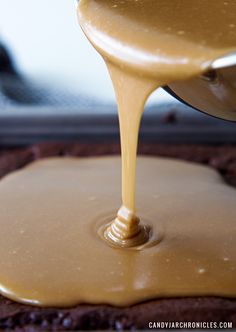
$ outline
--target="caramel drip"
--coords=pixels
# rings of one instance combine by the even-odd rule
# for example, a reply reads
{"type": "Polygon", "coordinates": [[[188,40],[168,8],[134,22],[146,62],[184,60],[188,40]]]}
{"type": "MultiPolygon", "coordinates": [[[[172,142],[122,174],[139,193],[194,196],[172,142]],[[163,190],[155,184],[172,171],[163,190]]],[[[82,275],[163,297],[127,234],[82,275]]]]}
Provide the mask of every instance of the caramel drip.
{"type": "Polygon", "coordinates": [[[122,206],[118,212],[116,219],[106,228],[104,235],[106,239],[112,243],[121,247],[133,247],[141,245],[147,242],[149,238],[149,234],[147,228],[140,224],[140,219],[129,210],[126,207],[122,206]]]}
{"type": "Polygon", "coordinates": [[[140,245],[148,241],[147,225],[140,224],[140,219],[136,214],[135,194],[136,192],[136,165],[138,138],[140,123],[145,103],[152,91],[160,84],[154,80],[141,79],[132,73],[122,71],[119,67],[107,62],[107,64],[115,90],[119,112],[119,118],[121,138],[122,172],[122,197],[123,205],[119,210],[116,219],[108,227],[105,232],[105,238],[112,242],[113,244],[124,247],[132,247],[140,245]],[[134,90],[136,93],[135,98],[130,98],[134,90]]]}
{"type": "MultiPolygon", "coordinates": [[[[119,113],[121,139],[122,161],[122,207],[119,211],[117,217],[105,231],[105,238],[117,245],[131,247],[148,240],[145,228],[140,222],[136,213],[135,198],[136,168],[136,158],[139,128],[145,103],[150,94],[159,87],[169,83],[183,81],[203,73],[207,70],[212,61],[223,55],[236,50],[236,28],[234,16],[236,11],[236,3],[232,1],[224,2],[217,0],[209,6],[209,2],[202,0],[197,0],[190,4],[189,0],[175,0],[168,3],[164,0],[140,0],[136,1],[106,0],[81,0],[79,7],[79,17],[81,26],[90,41],[103,57],[109,70],[116,94],[119,113]],[[210,8],[211,14],[207,14],[210,8]],[[219,21],[220,25],[215,24],[219,21]]],[[[209,104],[212,96],[207,89],[209,104]]],[[[217,108],[214,113],[219,114],[217,108]]]]}

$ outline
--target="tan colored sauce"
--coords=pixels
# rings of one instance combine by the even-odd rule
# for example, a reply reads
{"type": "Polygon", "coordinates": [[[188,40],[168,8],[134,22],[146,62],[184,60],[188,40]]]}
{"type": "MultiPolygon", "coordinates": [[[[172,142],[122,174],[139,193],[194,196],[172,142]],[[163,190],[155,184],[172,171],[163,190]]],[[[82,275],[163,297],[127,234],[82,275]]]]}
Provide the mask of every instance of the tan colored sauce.
{"type": "Polygon", "coordinates": [[[224,184],[215,172],[207,168],[183,162],[153,158],[140,158],[138,165],[137,205],[135,195],[136,173],[136,154],[140,121],[146,100],[154,89],[170,82],[185,80],[204,72],[214,59],[235,49],[236,31],[235,23],[236,1],[179,0],[80,0],[79,15],[82,28],[90,40],[105,59],[111,75],[118,101],[122,149],[122,206],[116,217],[120,199],[119,187],[120,175],[119,158],[76,159],[54,159],[38,162],[21,171],[8,176],[0,182],[0,292],[6,296],[21,302],[47,306],[67,306],[79,303],[105,303],[122,306],[158,297],[203,295],[236,296],[236,190],[224,184]]]}
{"type": "Polygon", "coordinates": [[[138,137],[141,118],[145,103],[151,91],[155,89],[156,85],[155,81],[137,78],[127,72],[123,71],[109,63],[109,68],[117,96],[119,111],[119,118],[121,138],[122,158],[122,198],[123,204],[121,208],[118,212],[117,217],[105,232],[105,237],[114,244],[125,247],[135,246],[145,242],[148,240],[148,231],[142,226],[140,226],[140,219],[136,216],[135,195],[136,171],[136,161],[138,137]]]}
{"type": "Polygon", "coordinates": [[[23,302],[46,306],[68,306],[80,303],[106,303],[119,306],[128,305],[156,297],[207,295],[236,296],[235,272],[236,266],[236,190],[225,184],[217,173],[209,168],[185,162],[165,159],[143,157],[138,160],[137,181],[137,199],[138,213],[145,222],[152,227],[153,235],[150,244],[142,250],[137,250],[112,248],[99,238],[97,231],[114,217],[120,201],[120,159],[116,157],[71,159],[56,158],[39,161],[20,171],[8,176],[0,182],[0,272],[0,288],[2,293],[9,297],[23,302]]]}
{"type": "Polygon", "coordinates": [[[235,21],[236,9],[236,2],[217,0],[211,2],[204,0],[174,0],[170,1],[162,0],[81,0],[79,6],[79,17],[82,29],[91,42],[103,57],[109,69],[116,94],[119,111],[122,153],[122,194],[123,204],[115,220],[105,232],[105,238],[120,246],[134,246],[148,240],[147,231],[139,222],[135,209],[136,152],[138,139],[139,127],[146,100],[155,89],[170,82],[186,80],[203,73],[215,59],[236,50],[236,25],[235,21]]]}

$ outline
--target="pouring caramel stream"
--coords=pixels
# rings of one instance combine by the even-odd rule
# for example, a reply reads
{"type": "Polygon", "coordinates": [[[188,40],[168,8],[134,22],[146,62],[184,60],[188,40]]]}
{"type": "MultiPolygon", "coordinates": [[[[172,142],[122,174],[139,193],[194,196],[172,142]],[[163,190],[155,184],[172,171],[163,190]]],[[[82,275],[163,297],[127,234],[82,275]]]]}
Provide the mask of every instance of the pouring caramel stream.
{"type": "Polygon", "coordinates": [[[105,232],[105,238],[118,245],[127,247],[139,245],[148,240],[147,232],[144,226],[140,225],[140,220],[136,214],[135,203],[136,159],[138,136],[140,123],[146,100],[155,89],[166,84],[177,81],[182,81],[204,73],[214,60],[236,50],[236,26],[235,22],[236,2],[216,0],[211,6],[207,0],[188,1],[184,0],[179,1],[153,0],[81,0],[79,7],[79,19],[83,30],[90,41],[103,57],[108,67],[116,94],[119,114],[122,154],[122,195],[123,205],[118,212],[117,217],[105,232]]]}

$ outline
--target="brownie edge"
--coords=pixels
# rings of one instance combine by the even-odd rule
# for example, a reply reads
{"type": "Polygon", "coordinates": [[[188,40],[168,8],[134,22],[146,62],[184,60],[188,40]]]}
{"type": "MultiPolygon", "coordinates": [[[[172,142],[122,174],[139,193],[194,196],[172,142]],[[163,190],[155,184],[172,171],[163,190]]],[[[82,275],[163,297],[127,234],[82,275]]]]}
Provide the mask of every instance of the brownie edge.
{"type": "MultiPolygon", "coordinates": [[[[104,305],[79,305],[75,307],[63,309],[57,308],[41,308],[20,304],[0,296],[0,330],[34,331],[97,330],[143,330],[149,328],[149,322],[199,322],[210,323],[228,322],[232,323],[232,327],[236,328],[236,299],[208,297],[175,298],[159,299],[138,304],[130,307],[120,308],[104,305]]],[[[140,146],[139,154],[162,156],[182,159],[209,165],[219,171],[227,182],[236,187],[236,146],[223,145],[219,146],[189,145],[174,145],[149,144],[140,146]]],[[[20,149],[0,150],[0,177],[20,168],[37,159],[54,156],[92,156],[118,154],[121,150],[118,144],[82,144],[78,143],[70,144],[50,143],[36,145],[20,149]]]]}

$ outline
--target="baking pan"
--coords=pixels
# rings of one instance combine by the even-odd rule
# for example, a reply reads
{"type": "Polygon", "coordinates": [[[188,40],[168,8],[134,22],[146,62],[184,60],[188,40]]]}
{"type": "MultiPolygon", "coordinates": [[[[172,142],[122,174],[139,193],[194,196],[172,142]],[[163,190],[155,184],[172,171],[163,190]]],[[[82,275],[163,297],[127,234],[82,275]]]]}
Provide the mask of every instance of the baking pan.
{"type": "MultiPolygon", "coordinates": [[[[104,105],[98,106],[79,108],[72,108],[66,107],[62,108],[54,107],[27,106],[21,107],[10,107],[0,112],[0,146],[18,146],[47,141],[77,141],[96,142],[119,141],[119,130],[117,113],[115,105],[104,105]]],[[[208,116],[200,113],[180,103],[176,102],[168,104],[152,106],[147,108],[143,117],[140,134],[140,140],[144,142],[177,143],[230,144],[236,143],[236,124],[208,116]]]]}
{"type": "MultiPolygon", "coordinates": [[[[52,86],[45,86],[39,81],[33,82],[26,78],[16,70],[10,56],[5,47],[0,45],[0,146],[17,146],[46,141],[68,141],[105,142],[119,140],[119,130],[116,106],[112,103],[108,104],[85,95],[75,94],[65,89],[61,90],[52,86]]],[[[152,106],[148,106],[143,117],[140,134],[140,140],[147,142],[174,143],[204,143],[213,144],[236,143],[236,124],[213,118],[209,116],[196,111],[174,99],[169,102],[163,102],[160,98],[160,102],[152,106]]]]}

